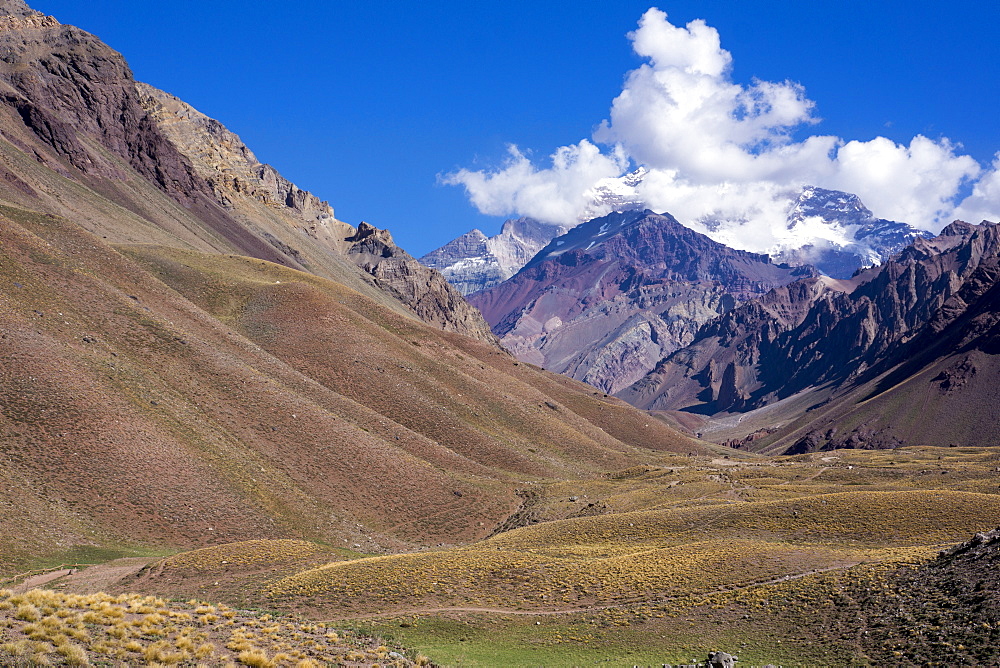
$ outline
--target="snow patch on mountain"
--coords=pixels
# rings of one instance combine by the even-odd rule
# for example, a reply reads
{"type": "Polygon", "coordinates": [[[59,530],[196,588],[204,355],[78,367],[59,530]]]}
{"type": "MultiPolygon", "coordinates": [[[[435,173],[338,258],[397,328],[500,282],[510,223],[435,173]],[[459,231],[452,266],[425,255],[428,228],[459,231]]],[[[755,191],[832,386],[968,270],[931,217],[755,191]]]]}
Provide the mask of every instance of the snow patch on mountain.
{"type": "MultiPolygon", "coordinates": [[[[811,264],[827,275],[836,278],[848,278],[858,269],[880,264],[902,250],[912,239],[931,235],[905,223],[877,218],[854,194],[811,186],[790,191],[783,195],[787,201],[785,208],[777,217],[785,222],[774,225],[767,237],[747,236],[745,226],[750,219],[708,218],[686,226],[734,249],[769,255],[774,261],[797,265],[811,264]]],[[[424,256],[420,261],[438,270],[464,294],[488,289],[511,277],[552,240],[568,231],[571,227],[545,223],[528,217],[505,222],[500,234],[489,238],[475,230],[424,256]]],[[[641,167],[621,177],[601,179],[587,194],[590,202],[579,223],[617,212],[640,211],[645,209],[642,187],[648,171],[641,167]]],[[[549,252],[555,255],[575,247],[571,244],[549,252]]],[[[601,237],[611,233],[610,228],[602,228],[596,236],[601,237]]]]}

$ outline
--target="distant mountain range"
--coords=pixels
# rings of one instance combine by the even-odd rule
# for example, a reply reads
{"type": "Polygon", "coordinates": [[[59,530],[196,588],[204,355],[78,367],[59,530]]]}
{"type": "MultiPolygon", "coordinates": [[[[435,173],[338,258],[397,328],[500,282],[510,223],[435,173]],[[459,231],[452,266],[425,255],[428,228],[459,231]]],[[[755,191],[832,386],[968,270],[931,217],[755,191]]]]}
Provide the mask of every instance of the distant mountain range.
{"type": "MultiPolygon", "coordinates": [[[[930,234],[906,224],[877,218],[854,194],[808,186],[789,199],[785,228],[781,241],[748,249],[753,252],[770,255],[774,262],[795,265],[811,264],[824,274],[836,278],[848,278],[858,269],[879,264],[900,251],[914,238],[930,234]]],[[[477,229],[420,258],[420,262],[437,269],[464,294],[488,289],[511,277],[546,243],[571,228],[549,224],[528,218],[505,222],[500,235],[488,237],[477,229]]],[[[646,171],[641,169],[616,179],[605,179],[590,192],[590,203],[582,217],[584,221],[611,213],[645,209],[638,190],[646,171]]],[[[726,232],[739,222],[710,219],[698,222],[708,237],[726,244],[730,237],[726,232]]]]}
{"type": "Polygon", "coordinates": [[[966,443],[1000,443],[1000,432],[983,426],[981,419],[995,398],[992,325],[1000,316],[993,304],[994,271],[1000,252],[996,225],[955,222],[935,238],[906,225],[877,218],[853,195],[810,187],[800,194],[788,216],[789,229],[822,225],[841,234],[844,243],[815,243],[784,251],[781,265],[765,255],[736,251],[682,225],[669,215],[631,210],[592,219],[555,238],[508,280],[467,296],[480,309],[503,344],[519,358],[585,382],[649,411],[673,412],[682,423],[692,424],[690,415],[703,415],[699,434],[716,440],[763,448],[800,452],[839,447],[889,447],[912,442],[947,444],[960,436],[966,443]],[[901,395],[923,410],[900,409],[901,395]],[[820,263],[827,275],[816,272],[804,259],[820,263]]]}
{"type": "Polygon", "coordinates": [[[802,190],[791,206],[787,218],[787,228],[791,233],[790,240],[766,250],[775,261],[798,265],[811,264],[828,276],[835,278],[849,278],[856,270],[880,264],[898,253],[915,238],[933,236],[907,224],[878,218],[853,194],[813,187],[807,187],[802,190]]]}
{"type": "Polygon", "coordinates": [[[529,218],[505,221],[498,236],[488,237],[476,228],[419,259],[422,264],[440,271],[443,276],[462,293],[466,295],[498,285],[512,276],[554,238],[567,231],[567,227],[548,224],[529,218]]]}

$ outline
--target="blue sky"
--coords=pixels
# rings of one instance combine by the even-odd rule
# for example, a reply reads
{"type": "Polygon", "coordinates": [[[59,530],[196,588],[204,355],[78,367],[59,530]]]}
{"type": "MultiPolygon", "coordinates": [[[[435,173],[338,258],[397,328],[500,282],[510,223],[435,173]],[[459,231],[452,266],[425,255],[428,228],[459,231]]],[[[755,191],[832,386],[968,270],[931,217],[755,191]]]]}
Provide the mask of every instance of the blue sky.
{"type": "MultiPolygon", "coordinates": [[[[330,201],[340,219],[390,228],[399,243],[417,257],[475,226],[494,234],[504,217],[482,215],[470,204],[463,187],[440,185],[437,176],[463,169],[494,175],[508,163],[507,144],[514,144],[542,171],[555,149],[594,139],[595,128],[610,115],[627,73],[648,62],[635,53],[627,36],[650,6],[650,2],[301,2],[292,4],[256,1],[140,3],[117,0],[28,0],[34,8],[94,33],[126,56],[138,78],[174,94],[238,132],[257,155],[299,185],[330,201]]],[[[699,18],[715,29],[732,58],[727,81],[749,88],[755,80],[799,83],[812,104],[812,122],[792,125],[788,142],[822,134],[867,143],[879,135],[905,147],[916,135],[956,144],[953,154],[970,156],[986,171],[1000,146],[996,119],[1000,93],[1000,3],[990,0],[971,2],[741,2],[704,0],[656,3],[674,27],[699,18]]],[[[973,179],[964,179],[963,196],[973,179]]]]}

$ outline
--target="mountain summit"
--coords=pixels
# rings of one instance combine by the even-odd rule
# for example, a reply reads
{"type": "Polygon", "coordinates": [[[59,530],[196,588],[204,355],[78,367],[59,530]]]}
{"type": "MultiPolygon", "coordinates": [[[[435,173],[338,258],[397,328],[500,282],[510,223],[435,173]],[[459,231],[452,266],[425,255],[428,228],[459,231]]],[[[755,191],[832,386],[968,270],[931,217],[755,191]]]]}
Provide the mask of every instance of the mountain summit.
{"type": "Polygon", "coordinates": [[[792,204],[787,217],[788,240],[774,246],[768,251],[776,261],[794,264],[811,264],[832,278],[849,278],[856,270],[880,264],[898,253],[917,237],[930,237],[930,233],[904,223],[877,218],[861,201],[857,195],[809,186],[803,189],[792,204]]]}
{"type": "MultiPolygon", "coordinates": [[[[748,241],[735,233],[743,222],[709,218],[687,225],[718,242],[754,253],[770,255],[774,262],[795,265],[812,265],[825,275],[835,278],[848,278],[857,270],[882,263],[900,251],[913,239],[931,234],[904,223],[877,218],[854,194],[807,185],[796,193],[789,194],[787,212],[780,229],[773,229],[769,237],[748,241]]],[[[522,218],[506,222],[500,235],[489,238],[475,230],[420,258],[421,262],[442,272],[448,280],[466,294],[490,288],[513,275],[547,242],[572,228],[522,218]],[[509,261],[500,260],[494,249],[506,249],[509,261]],[[517,234],[512,228],[532,229],[528,235],[517,234]]],[[[589,202],[581,218],[583,222],[611,213],[645,209],[642,187],[647,170],[640,168],[622,177],[603,179],[587,193],[589,202]]]]}
{"type": "MultiPolygon", "coordinates": [[[[437,269],[465,295],[491,288],[514,275],[540,250],[554,238],[568,231],[573,226],[543,222],[529,217],[507,220],[498,235],[489,238],[479,230],[474,230],[421,257],[419,261],[429,267],[437,269]]],[[[580,219],[581,223],[614,212],[640,210],[644,208],[636,193],[636,188],[647,172],[641,168],[622,177],[601,179],[586,195],[589,204],[580,219]]]]}
{"type": "Polygon", "coordinates": [[[702,323],[733,308],[737,303],[813,273],[811,268],[772,264],[766,256],[733,250],[679,224],[673,217],[647,211],[618,212],[586,222],[553,240],[512,278],[495,287],[470,296],[470,301],[480,308],[505,346],[520,358],[589,383],[608,392],[617,391],[646,374],[662,356],[689,342],[702,323]]]}

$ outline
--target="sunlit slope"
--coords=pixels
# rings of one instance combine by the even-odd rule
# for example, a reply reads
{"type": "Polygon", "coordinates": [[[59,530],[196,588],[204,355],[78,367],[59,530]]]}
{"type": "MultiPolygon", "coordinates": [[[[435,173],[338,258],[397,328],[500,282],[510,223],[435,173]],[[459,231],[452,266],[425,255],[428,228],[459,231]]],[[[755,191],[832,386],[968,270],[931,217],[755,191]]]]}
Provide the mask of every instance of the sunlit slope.
{"type": "MultiPolygon", "coordinates": [[[[512,478],[584,475],[643,461],[653,453],[625,444],[561,403],[571,395],[597,413],[600,405],[636,424],[648,421],[642,413],[548,380],[489,346],[439,332],[336,283],[258,260],[155,247],[129,247],[138,263],[67,220],[8,208],[0,230],[1,323],[0,442],[10,462],[0,481],[14,491],[6,525],[24,530],[6,534],[3,558],[15,563],[80,544],[192,546],[252,538],[302,537],[377,550],[415,544],[457,543],[485,536],[519,505],[512,478]],[[559,387],[557,398],[545,393],[545,387],[559,387]]],[[[698,448],[693,442],[654,422],[662,447],[698,448]]]]}
{"type": "Polygon", "coordinates": [[[481,473],[495,468],[527,475],[560,476],[617,468],[639,454],[622,440],[657,450],[703,450],[696,442],[616,400],[597,397],[582,384],[560,380],[519,363],[501,350],[465,337],[444,334],[390,313],[342,286],[267,263],[240,258],[221,258],[159,248],[139,247],[125,250],[148,266],[154,274],[267,351],[325,387],[373,409],[398,424],[467,460],[469,470],[481,473]],[[621,441],[593,423],[603,423],[622,437],[621,441]]]}
{"type": "Polygon", "coordinates": [[[557,608],[654,599],[742,587],[808,571],[889,558],[901,549],[955,541],[969,533],[969,528],[989,528],[1000,512],[999,496],[954,492],[862,492],[822,495],[792,500],[633,513],[564,520],[515,530],[475,545],[443,552],[390,556],[336,563],[280,580],[267,590],[278,601],[345,607],[352,600],[361,600],[377,610],[419,606],[479,606],[497,608],[557,608]]]}

